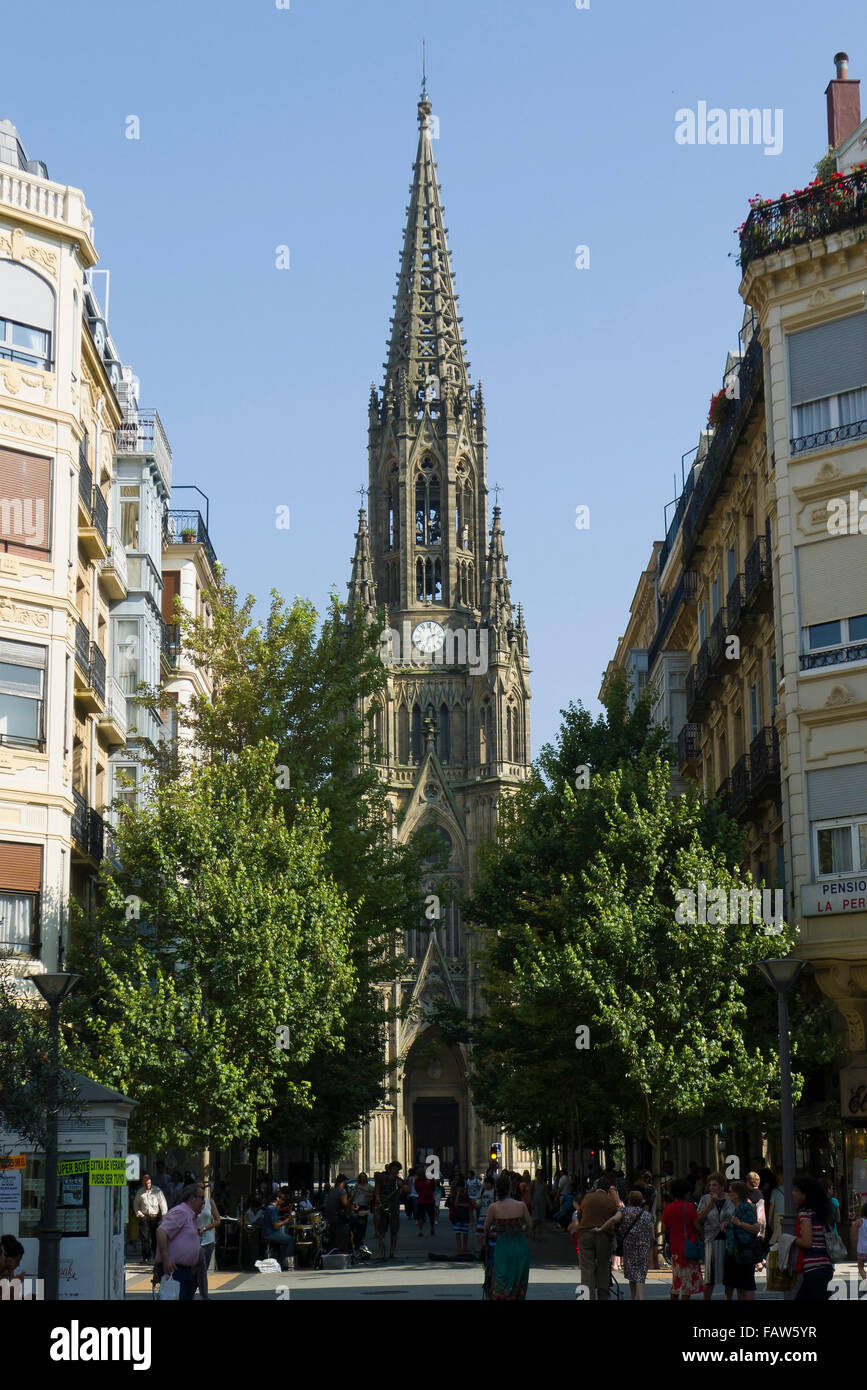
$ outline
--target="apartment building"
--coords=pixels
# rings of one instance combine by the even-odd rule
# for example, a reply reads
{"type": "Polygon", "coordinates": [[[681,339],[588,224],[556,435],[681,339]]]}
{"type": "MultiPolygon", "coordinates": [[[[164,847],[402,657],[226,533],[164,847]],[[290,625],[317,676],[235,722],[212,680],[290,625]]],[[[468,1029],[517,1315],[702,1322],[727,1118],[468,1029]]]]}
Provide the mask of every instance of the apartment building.
{"type": "Polygon", "coordinates": [[[120,414],[114,388],[120,371],[91,300],[86,275],[96,261],[91,218],[80,190],[50,180],[44,163],[28,159],[15,127],[0,121],[0,648],[0,946],[26,962],[41,961],[48,971],[59,967],[66,938],[70,891],[87,908],[103,851],[103,819],[110,748],[123,732],[113,721],[106,683],[109,595],[102,565],[108,554],[108,499],[114,464],[113,441],[120,414]]]}
{"type": "Polygon", "coordinates": [[[867,122],[861,122],[858,83],[849,78],[846,54],[836,55],[837,75],[826,90],[830,159],[816,183],[779,202],[755,202],[740,234],[744,316],[737,350],[727,355],[720,387],[666,531],[638,585],[629,625],[608,671],[646,668],[659,722],[668,719],[679,777],[693,781],[741,822],[746,832],[746,865],[761,882],[786,890],[786,917],[800,927],[797,954],[812,963],[819,985],[836,1006],[849,1061],[838,1075],[815,1078],[797,1114],[801,1160],[837,1173],[852,1195],[867,1191],[867,1129],[859,1125],[861,1095],[867,1093],[867,553],[865,547],[867,503],[867,172],[867,122]],[[666,689],[688,663],[682,703],[666,689]],[[831,1108],[839,1109],[840,1123],[829,1123],[831,1108]]]}

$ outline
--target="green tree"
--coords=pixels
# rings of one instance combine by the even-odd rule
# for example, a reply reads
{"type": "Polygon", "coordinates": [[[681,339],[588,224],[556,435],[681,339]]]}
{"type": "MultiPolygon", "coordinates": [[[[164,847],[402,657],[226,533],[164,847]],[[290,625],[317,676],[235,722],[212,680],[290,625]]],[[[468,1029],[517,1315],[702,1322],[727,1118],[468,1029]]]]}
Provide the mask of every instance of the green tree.
{"type": "MultiPolygon", "coordinates": [[[[202,1148],[254,1135],[273,1105],[279,1080],[309,1059],[315,1047],[338,1038],[354,985],[350,951],[352,911],[326,866],[327,814],[300,802],[289,825],[275,781],[275,744],[266,742],[196,768],[178,781],[157,782],[148,805],[134,811],[121,807],[117,836],[120,867],[104,865],[98,941],[79,939],[76,963],[90,987],[78,1006],[79,1026],[91,1073],[139,1101],[132,1123],[134,1136],[151,1149],[171,1144],[202,1148]],[[289,1027],[290,1052],[279,1051],[277,1028],[289,1027]]],[[[304,1081],[291,1083],[296,1097],[304,1095],[304,1081]]]]}
{"type": "MultiPolygon", "coordinates": [[[[62,1030],[59,1036],[57,1065],[52,1061],[47,1010],[38,999],[25,998],[9,957],[0,957],[0,1128],[42,1149],[47,1138],[46,1125],[48,1110],[56,1102],[58,1108],[76,1114],[78,1106],[74,1081],[68,1070],[69,1059],[62,1030]]],[[[14,1144],[0,1145],[0,1156],[5,1156],[15,1148],[14,1144]]]]}

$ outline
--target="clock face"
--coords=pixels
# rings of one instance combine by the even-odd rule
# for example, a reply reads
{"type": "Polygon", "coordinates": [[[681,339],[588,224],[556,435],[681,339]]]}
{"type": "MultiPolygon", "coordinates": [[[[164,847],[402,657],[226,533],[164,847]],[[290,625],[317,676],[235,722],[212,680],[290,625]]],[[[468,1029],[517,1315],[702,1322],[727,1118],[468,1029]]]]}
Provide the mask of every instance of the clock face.
{"type": "Polygon", "coordinates": [[[443,646],[445,639],[445,631],[439,623],[432,620],[425,620],[415,626],[412,635],[412,642],[418,650],[428,653],[439,650],[443,646]]]}

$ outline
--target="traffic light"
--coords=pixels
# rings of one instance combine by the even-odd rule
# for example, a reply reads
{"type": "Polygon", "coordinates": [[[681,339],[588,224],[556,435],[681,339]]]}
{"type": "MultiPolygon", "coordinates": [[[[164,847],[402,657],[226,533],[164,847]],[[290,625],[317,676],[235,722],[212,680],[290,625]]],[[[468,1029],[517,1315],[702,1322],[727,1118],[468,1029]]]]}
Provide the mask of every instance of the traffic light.
{"type": "Polygon", "coordinates": [[[491,1145],[490,1158],[490,1162],[495,1165],[498,1161],[498,1155],[495,1146],[491,1145]]]}

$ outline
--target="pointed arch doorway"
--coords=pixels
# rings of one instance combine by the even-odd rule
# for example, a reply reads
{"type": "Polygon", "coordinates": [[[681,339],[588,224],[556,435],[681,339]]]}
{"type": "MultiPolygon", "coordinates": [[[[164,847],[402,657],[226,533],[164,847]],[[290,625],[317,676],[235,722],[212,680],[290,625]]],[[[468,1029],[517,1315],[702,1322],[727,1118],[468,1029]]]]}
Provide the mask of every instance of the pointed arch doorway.
{"type": "Polygon", "coordinates": [[[423,1164],[427,1154],[435,1153],[439,1157],[442,1174],[448,1178],[456,1167],[466,1165],[467,1117],[467,1096],[465,1070],[460,1054],[446,1043],[437,1028],[427,1028],[417,1037],[407,1056],[404,1081],[404,1108],[406,1135],[406,1163],[408,1168],[423,1164]]]}

